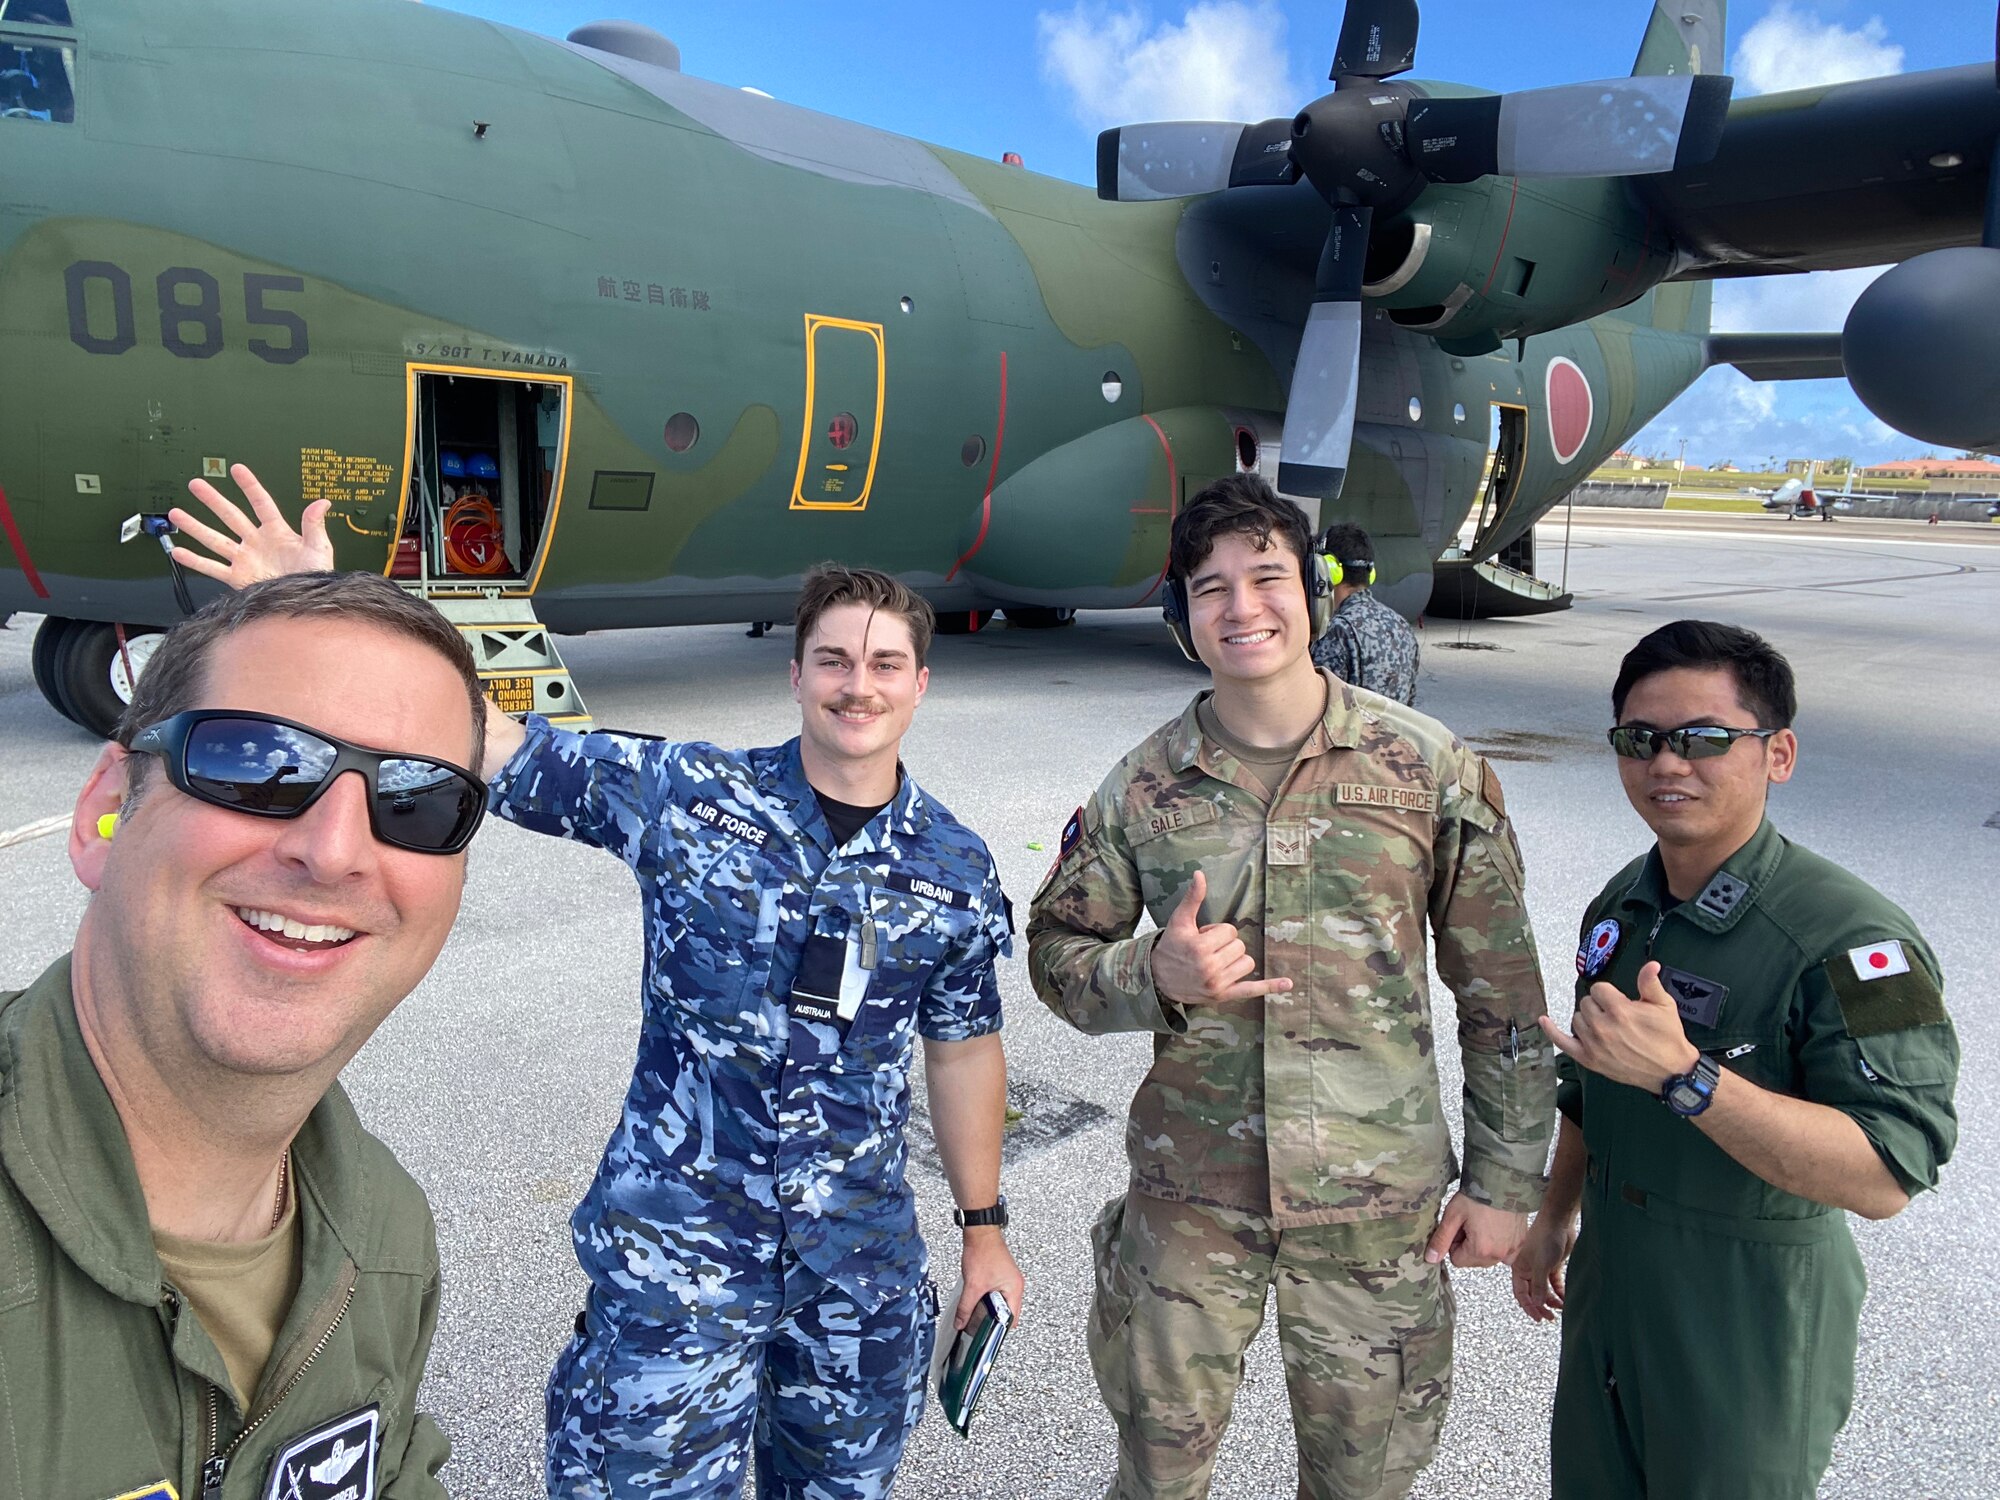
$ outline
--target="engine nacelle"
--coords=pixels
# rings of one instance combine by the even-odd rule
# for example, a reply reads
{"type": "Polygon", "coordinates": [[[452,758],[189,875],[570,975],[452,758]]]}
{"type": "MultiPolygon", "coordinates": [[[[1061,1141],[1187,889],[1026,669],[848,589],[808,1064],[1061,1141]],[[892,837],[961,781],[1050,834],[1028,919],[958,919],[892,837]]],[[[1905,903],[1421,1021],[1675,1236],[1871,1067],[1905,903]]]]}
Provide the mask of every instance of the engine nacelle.
{"type": "Polygon", "coordinates": [[[1863,404],[1880,420],[1925,443],[1960,449],[1988,449],[2000,442],[2000,352],[1996,352],[1996,330],[2000,330],[2000,248],[1958,247],[1921,254],[1889,270],[1864,291],[1850,312],[1841,335],[1843,360],[1850,383],[1863,404]]]}

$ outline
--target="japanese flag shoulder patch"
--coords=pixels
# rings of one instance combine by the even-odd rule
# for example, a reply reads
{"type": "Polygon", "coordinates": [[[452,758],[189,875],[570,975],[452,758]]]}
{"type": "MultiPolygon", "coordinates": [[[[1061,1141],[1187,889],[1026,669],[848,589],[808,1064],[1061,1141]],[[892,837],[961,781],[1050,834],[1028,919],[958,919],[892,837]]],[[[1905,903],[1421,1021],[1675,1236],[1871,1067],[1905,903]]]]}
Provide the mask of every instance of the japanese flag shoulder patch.
{"type": "Polygon", "coordinates": [[[380,1405],[370,1404],[287,1441],[274,1459],[262,1493],[264,1500],[375,1500],[380,1421],[380,1405]]]}
{"type": "Polygon", "coordinates": [[[1838,1001],[1849,1035],[1859,1038],[1944,1022],[1948,1019],[1939,988],[1921,966],[1913,966],[1904,941],[1892,939],[1853,948],[1826,960],[1821,966],[1838,1001]]]}

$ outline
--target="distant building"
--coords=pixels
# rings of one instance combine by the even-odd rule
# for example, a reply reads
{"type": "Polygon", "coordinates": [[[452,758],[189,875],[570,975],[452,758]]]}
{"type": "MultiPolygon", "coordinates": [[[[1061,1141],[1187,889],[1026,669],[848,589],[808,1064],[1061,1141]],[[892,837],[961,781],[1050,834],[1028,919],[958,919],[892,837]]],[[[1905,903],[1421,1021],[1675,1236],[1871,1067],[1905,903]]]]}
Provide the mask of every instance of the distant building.
{"type": "Polygon", "coordinates": [[[1738,473],[1742,472],[1739,466],[1729,461],[1725,460],[1713,466],[1711,472],[1724,473],[1738,473]]]}
{"type": "Polygon", "coordinates": [[[1930,493],[1950,494],[2000,495],[2000,463],[1981,460],[1908,459],[1862,468],[1857,476],[1865,481],[1872,479],[1916,479],[1926,481],[1930,493]]]}

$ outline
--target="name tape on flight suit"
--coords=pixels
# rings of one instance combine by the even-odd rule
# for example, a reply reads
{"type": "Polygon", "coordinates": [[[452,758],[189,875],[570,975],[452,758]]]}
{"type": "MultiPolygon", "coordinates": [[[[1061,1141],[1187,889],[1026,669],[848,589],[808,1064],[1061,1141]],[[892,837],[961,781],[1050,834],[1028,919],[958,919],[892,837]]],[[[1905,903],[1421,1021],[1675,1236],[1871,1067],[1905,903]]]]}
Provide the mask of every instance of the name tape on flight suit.
{"type": "Polygon", "coordinates": [[[762,850],[771,836],[770,830],[743,816],[723,810],[714,804],[697,797],[685,804],[684,809],[689,815],[707,826],[749,843],[762,850]]]}
{"type": "Polygon", "coordinates": [[[370,1404],[290,1441],[274,1458],[263,1492],[264,1500],[374,1500],[380,1417],[379,1404],[370,1404]]]}
{"type": "Polygon", "coordinates": [[[1659,974],[1663,986],[1672,998],[1682,1019],[1710,1029],[1717,1024],[1722,1003],[1729,992],[1728,987],[1666,964],[1661,964],[1659,974]]]}

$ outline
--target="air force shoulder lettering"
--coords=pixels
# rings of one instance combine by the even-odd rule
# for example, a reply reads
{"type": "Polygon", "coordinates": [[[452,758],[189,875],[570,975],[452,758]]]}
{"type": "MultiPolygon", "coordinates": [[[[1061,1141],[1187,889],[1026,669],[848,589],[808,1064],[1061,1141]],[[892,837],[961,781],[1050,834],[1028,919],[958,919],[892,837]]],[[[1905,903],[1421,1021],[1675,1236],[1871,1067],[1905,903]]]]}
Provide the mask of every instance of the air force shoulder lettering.
{"type": "Polygon", "coordinates": [[[288,1442],[274,1458],[263,1492],[263,1500],[375,1500],[380,1418],[379,1405],[372,1404],[347,1414],[288,1442]]]}
{"type": "Polygon", "coordinates": [[[685,811],[696,820],[713,829],[763,849],[771,836],[770,830],[755,822],[738,814],[729,812],[702,798],[694,797],[685,806],[685,811]]]}

